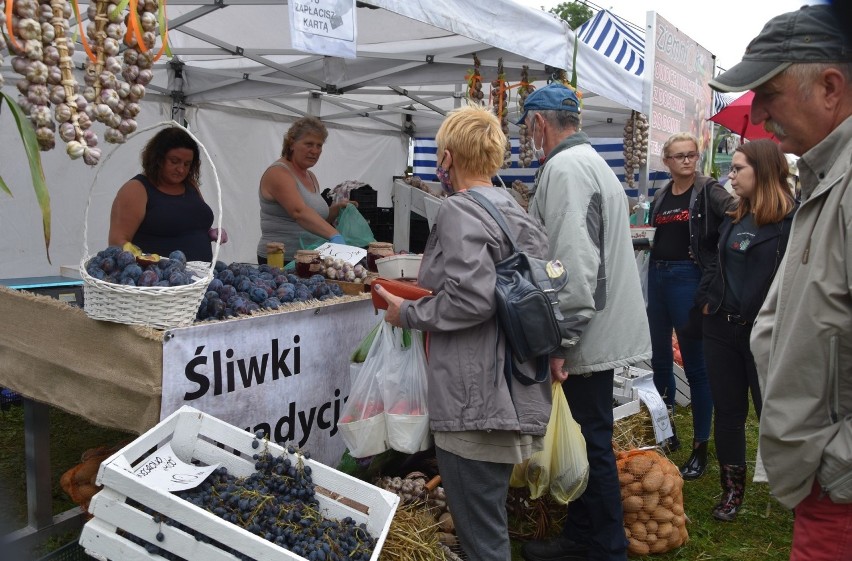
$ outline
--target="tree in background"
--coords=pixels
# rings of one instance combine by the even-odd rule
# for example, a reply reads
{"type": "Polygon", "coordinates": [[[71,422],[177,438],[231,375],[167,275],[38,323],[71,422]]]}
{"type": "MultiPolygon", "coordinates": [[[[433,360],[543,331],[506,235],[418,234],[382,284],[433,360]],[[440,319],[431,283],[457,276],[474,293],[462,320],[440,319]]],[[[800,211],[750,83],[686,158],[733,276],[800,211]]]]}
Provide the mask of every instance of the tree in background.
{"type": "Polygon", "coordinates": [[[570,2],[562,2],[555,7],[551,8],[549,12],[556,15],[561,19],[568,23],[572,30],[577,28],[584,23],[593,17],[594,11],[582,0],[574,0],[570,2]]]}

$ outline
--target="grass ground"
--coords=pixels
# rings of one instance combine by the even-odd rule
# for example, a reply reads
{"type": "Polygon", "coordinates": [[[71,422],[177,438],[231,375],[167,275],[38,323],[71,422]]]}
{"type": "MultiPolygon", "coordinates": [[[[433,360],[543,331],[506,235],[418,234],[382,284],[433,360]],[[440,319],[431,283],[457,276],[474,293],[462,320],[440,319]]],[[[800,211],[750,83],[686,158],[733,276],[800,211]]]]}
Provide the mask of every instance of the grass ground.
{"type": "MultiPolygon", "coordinates": [[[[772,499],[765,484],[748,484],[744,506],[735,523],[716,522],[709,513],[720,495],[718,467],[711,447],[711,459],[707,473],[697,481],[686,482],[684,486],[685,511],[689,518],[688,529],[691,538],[687,545],[669,553],[650,556],[645,559],[691,561],[786,561],[789,557],[792,529],[792,513],[772,499]]],[[[0,414],[0,498],[0,536],[26,525],[26,495],[24,470],[23,413],[19,406],[0,414]]],[[[53,409],[51,413],[51,467],[53,482],[54,514],[60,513],[74,506],[57,483],[62,473],[79,462],[80,455],[87,449],[103,445],[113,445],[133,435],[91,425],[81,418],[53,409]]],[[[677,414],[675,421],[680,435],[686,443],[691,435],[691,418],[688,410],[677,414]]],[[[51,539],[32,554],[34,559],[76,538],[73,534],[51,539]]],[[[757,423],[752,414],[747,430],[749,453],[753,457],[757,442],[757,423]]],[[[672,455],[672,460],[679,466],[689,457],[688,445],[672,455]]],[[[520,560],[520,541],[513,544],[513,559],[520,560]]],[[[749,482],[753,474],[754,462],[749,465],[749,482]]]]}

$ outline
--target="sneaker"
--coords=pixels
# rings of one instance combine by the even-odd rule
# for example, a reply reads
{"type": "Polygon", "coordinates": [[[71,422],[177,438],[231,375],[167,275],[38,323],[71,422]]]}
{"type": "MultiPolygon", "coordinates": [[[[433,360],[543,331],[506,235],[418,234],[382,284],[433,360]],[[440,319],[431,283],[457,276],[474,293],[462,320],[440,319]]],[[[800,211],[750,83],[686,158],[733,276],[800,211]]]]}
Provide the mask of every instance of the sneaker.
{"type": "Polygon", "coordinates": [[[576,542],[564,536],[560,536],[550,540],[537,540],[525,542],[522,546],[521,551],[522,558],[526,561],[586,561],[588,558],[589,550],[588,546],[576,542]]]}

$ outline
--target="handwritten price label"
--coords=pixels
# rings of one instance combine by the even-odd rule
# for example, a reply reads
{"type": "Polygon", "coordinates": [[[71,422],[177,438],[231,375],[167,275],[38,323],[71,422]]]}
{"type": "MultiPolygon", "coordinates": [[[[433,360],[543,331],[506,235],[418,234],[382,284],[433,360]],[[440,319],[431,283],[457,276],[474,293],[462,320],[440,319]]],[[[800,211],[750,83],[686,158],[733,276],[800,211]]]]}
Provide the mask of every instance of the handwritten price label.
{"type": "Polygon", "coordinates": [[[327,242],[316,248],[321,257],[329,257],[338,258],[352,265],[356,265],[360,260],[366,257],[367,252],[364,248],[327,242]]]}
{"type": "Polygon", "coordinates": [[[218,468],[219,464],[208,466],[197,466],[183,462],[175,454],[169,442],[138,463],[131,471],[137,478],[143,480],[145,484],[153,488],[166,490],[172,492],[194,488],[207,478],[214,470],[218,468]]]}

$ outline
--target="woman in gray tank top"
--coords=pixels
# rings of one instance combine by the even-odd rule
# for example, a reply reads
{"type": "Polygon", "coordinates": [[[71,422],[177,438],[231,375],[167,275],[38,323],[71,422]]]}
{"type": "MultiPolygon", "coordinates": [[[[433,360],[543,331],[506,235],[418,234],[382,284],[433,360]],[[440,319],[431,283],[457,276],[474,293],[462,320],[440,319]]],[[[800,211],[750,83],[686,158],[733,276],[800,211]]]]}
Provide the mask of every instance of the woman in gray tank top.
{"type": "Polygon", "coordinates": [[[333,225],[341,209],[351,201],[344,200],[329,207],[321,195],[316,176],[308,170],[316,164],[322,152],[322,147],[328,135],[327,129],[317,117],[304,117],[294,122],[284,137],[282,155],[266,169],[261,179],[259,189],[261,236],[257,247],[258,263],[262,264],[267,262],[266,244],[270,242],[282,242],[285,246],[285,260],[290,261],[301,246],[300,239],[307,234],[324,238],[334,243],[346,243],[333,225]]]}

